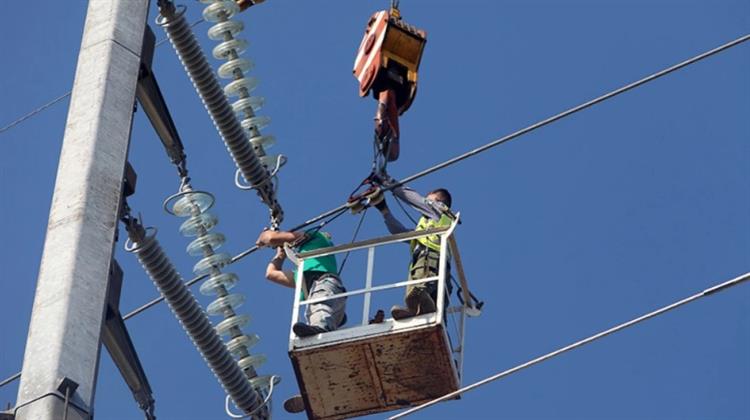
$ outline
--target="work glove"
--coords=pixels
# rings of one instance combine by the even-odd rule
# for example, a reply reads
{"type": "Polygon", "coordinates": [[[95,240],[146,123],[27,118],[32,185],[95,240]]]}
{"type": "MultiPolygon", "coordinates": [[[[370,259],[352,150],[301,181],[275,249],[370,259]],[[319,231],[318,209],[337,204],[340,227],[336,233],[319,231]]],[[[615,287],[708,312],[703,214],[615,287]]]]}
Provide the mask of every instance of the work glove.
{"type": "Polygon", "coordinates": [[[383,203],[385,198],[382,190],[380,187],[376,187],[372,193],[365,195],[365,202],[367,206],[374,206],[378,208],[383,203]]]}
{"type": "Polygon", "coordinates": [[[385,205],[383,192],[381,188],[377,186],[373,186],[367,191],[353,200],[348,201],[347,204],[352,214],[357,214],[361,212],[365,209],[371,206],[375,206],[379,209],[385,205]]]}
{"type": "Polygon", "coordinates": [[[386,188],[393,184],[397,182],[397,181],[383,170],[377,174],[373,174],[371,177],[372,182],[385,188],[386,188]]]}

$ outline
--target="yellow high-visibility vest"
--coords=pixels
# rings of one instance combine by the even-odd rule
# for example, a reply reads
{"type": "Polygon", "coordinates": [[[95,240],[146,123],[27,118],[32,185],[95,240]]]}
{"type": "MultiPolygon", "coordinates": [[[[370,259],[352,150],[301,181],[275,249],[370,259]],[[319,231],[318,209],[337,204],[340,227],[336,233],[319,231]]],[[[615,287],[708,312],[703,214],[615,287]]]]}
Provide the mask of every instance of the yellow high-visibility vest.
{"type": "MultiPolygon", "coordinates": [[[[442,214],[440,219],[436,220],[423,216],[421,217],[415,230],[418,231],[429,230],[429,229],[449,227],[454,220],[446,214],[442,214]]],[[[440,235],[437,234],[413,239],[410,244],[412,252],[416,246],[417,242],[431,249],[440,252],[440,235]]]]}

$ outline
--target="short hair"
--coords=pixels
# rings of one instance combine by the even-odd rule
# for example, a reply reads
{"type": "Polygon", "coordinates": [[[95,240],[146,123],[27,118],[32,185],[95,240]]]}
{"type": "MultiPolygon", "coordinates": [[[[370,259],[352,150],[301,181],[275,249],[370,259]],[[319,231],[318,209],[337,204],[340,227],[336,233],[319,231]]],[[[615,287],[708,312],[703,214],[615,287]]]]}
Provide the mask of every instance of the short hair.
{"type": "Polygon", "coordinates": [[[438,200],[442,202],[450,208],[452,204],[452,198],[450,193],[447,189],[443,188],[438,188],[428,193],[428,195],[433,194],[435,194],[438,198],[438,200]]]}

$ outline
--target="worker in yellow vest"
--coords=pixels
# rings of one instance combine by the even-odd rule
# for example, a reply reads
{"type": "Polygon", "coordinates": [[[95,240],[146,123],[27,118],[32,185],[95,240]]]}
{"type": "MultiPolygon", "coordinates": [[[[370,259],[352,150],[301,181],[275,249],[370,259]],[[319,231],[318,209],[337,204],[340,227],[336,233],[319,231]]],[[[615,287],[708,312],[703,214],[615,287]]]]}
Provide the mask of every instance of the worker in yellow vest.
{"type": "MultiPolygon", "coordinates": [[[[399,186],[392,189],[393,194],[404,201],[422,214],[416,229],[418,231],[449,226],[454,219],[450,210],[452,199],[448,190],[441,188],[432,191],[424,197],[415,191],[405,186],[399,186]]],[[[437,234],[413,240],[410,244],[411,260],[409,268],[409,280],[415,280],[439,275],[440,238],[437,234]]],[[[437,281],[406,286],[405,307],[397,306],[392,307],[391,314],[394,319],[399,320],[436,311],[437,281]]],[[[396,234],[411,231],[394,217],[387,205],[384,197],[380,194],[371,199],[370,204],[374,205],[383,215],[386,226],[391,234],[396,234]]],[[[394,181],[390,178],[383,186],[391,185],[394,181]]]]}

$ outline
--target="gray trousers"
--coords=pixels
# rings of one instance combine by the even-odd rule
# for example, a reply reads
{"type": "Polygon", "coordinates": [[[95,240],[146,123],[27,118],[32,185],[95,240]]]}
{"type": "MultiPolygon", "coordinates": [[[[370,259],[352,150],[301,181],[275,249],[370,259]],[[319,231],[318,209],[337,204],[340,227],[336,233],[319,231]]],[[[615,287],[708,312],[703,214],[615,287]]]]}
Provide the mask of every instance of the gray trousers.
{"type": "MultiPolygon", "coordinates": [[[[344,324],[345,320],[346,297],[340,297],[313,304],[307,305],[305,313],[306,320],[309,325],[316,326],[332,331],[344,324]]],[[[336,274],[330,273],[326,273],[311,282],[312,284],[308,291],[308,295],[307,299],[312,299],[319,298],[345,292],[346,291],[340,279],[336,274]]]]}

